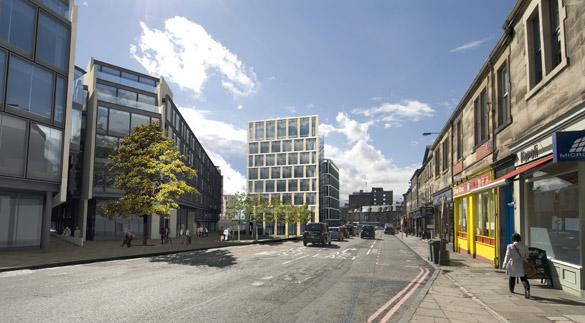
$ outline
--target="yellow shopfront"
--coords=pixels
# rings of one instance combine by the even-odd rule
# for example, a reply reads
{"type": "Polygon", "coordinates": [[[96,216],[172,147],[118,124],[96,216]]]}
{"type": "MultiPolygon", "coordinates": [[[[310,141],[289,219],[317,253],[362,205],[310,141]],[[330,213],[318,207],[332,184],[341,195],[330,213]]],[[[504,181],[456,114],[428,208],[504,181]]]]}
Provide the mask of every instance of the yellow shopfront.
{"type": "Polygon", "coordinates": [[[455,245],[456,251],[468,254],[480,260],[491,264],[497,266],[498,262],[497,255],[498,238],[497,221],[498,190],[494,188],[500,183],[493,182],[493,172],[489,171],[477,176],[468,181],[454,187],[453,190],[454,201],[455,245]]]}

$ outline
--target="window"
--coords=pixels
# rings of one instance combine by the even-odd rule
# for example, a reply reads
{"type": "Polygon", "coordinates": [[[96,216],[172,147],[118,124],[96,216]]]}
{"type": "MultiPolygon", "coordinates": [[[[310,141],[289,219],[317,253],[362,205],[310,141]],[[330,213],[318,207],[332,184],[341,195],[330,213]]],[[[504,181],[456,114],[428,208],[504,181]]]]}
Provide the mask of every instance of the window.
{"type": "Polygon", "coordinates": [[[13,56],[10,62],[8,79],[7,102],[8,105],[23,111],[29,112],[45,119],[50,120],[53,100],[53,74],[44,69],[13,56]]]}
{"type": "Polygon", "coordinates": [[[254,165],[258,167],[259,166],[264,166],[264,156],[262,155],[256,155],[255,158],[255,163],[254,165]]]}
{"type": "Polygon", "coordinates": [[[264,123],[262,122],[256,122],[255,125],[255,139],[258,140],[263,140],[264,138],[264,123]]]}
{"type": "Polygon", "coordinates": [[[277,165],[286,165],[286,154],[282,153],[277,155],[277,165]]]}
{"type": "Polygon", "coordinates": [[[548,8],[550,15],[549,21],[550,27],[550,37],[551,65],[550,70],[554,69],[554,68],[560,64],[562,60],[561,41],[561,33],[559,13],[559,4],[558,0],[548,0],[548,8]]]}
{"type": "Polygon", "coordinates": [[[303,193],[296,193],[298,194],[294,194],[294,204],[297,205],[303,205],[304,195],[303,193]]]}
{"type": "Polygon", "coordinates": [[[70,32],[67,27],[46,15],[40,12],[39,19],[39,27],[36,50],[36,56],[43,61],[64,71],[68,71],[69,55],[70,32]]]}
{"type": "Polygon", "coordinates": [[[290,166],[288,167],[283,167],[282,170],[283,178],[292,178],[292,171],[290,166]]]}
{"type": "Polygon", "coordinates": [[[265,192],[275,192],[275,185],[274,181],[265,181],[265,192]]]}
{"type": "Polygon", "coordinates": [[[263,181],[255,181],[254,184],[254,188],[255,192],[263,192],[263,181]]]}
{"type": "Polygon", "coordinates": [[[260,171],[260,179],[269,179],[269,168],[261,168],[260,171]]]}
{"type": "Polygon", "coordinates": [[[100,158],[107,159],[118,147],[118,140],[116,137],[101,135],[96,135],[96,139],[95,158],[100,158]]]}
{"type": "Polygon", "coordinates": [[[116,135],[126,136],[129,133],[130,115],[128,112],[126,112],[114,109],[110,109],[109,116],[109,129],[108,133],[116,135]]]}
{"type": "Polygon", "coordinates": [[[489,192],[484,192],[476,195],[476,204],[477,210],[476,223],[476,235],[482,236],[495,237],[495,222],[493,202],[493,192],[489,192]]]}
{"type": "Polygon", "coordinates": [[[269,150],[270,147],[269,142],[262,142],[260,146],[260,152],[263,153],[267,153],[271,152],[269,150]]]}
{"type": "Polygon", "coordinates": [[[111,75],[119,77],[120,75],[120,71],[116,69],[105,66],[100,66],[101,73],[102,72],[111,75]]]}
{"type": "Polygon", "coordinates": [[[139,92],[138,97],[138,101],[140,102],[154,106],[156,106],[156,98],[152,96],[141,94],[139,92]]]}
{"type": "Polygon", "coordinates": [[[299,163],[299,154],[297,153],[289,153],[288,156],[288,161],[289,165],[295,165],[299,163]]]}
{"type": "Polygon", "coordinates": [[[24,176],[25,157],[27,124],[24,120],[12,117],[5,114],[0,114],[0,157],[0,172],[6,174],[20,176],[24,176]]]}
{"type": "Polygon", "coordinates": [[[317,122],[317,121],[316,117],[311,117],[311,136],[317,136],[316,128],[317,122]]]}
{"type": "Polygon", "coordinates": [[[461,198],[459,203],[458,204],[458,231],[461,232],[467,232],[467,198],[461,198]]]}
{"type": "Polygon", "coordinates": [[[289,152],[292,151],[292,142],[290,140],[286,140],[284,141],[283,142],[283,150],[281,151],[285,152],[289,152]]]}
{"type": "Polygon", "coordinates": [[[33,42],[35,29],[35,21],[36,11],[34,7],[30,5],[25,1],[21,0],[4,0],[0,2],[0,40],[17,48],[29,55],[32,55],[33,42]]]}
{"type": "Polygon", "coordinates": [[[288,121],[288,137],[297,137],[298,135],[297,129],[298,131],[297,122],[298,124],[298,119],[291,119],[289,120],[288,121]]]}
{"type": "Polygon", "coordinates": [[[278,180],[277,183],[277,192],[286,192],[286,180],[278,180]]]}
{"type": "Polygon", "coordinates": [[[134,102],[137,101],[137,94],[133,92],[122,89],[118,89],[118,97],[134,102]]]}
{"type": "Polygon", "coordinates": [[[139,79],[138,75],[137,75],[130,73],[122,71],[121,74],[121,78],[122,78],[133,81],[138,82],[139,80],[139,79]]]}
{"type": "Polygon", "coordinates": [[[6,69],[6,54],[2,51],[0,49],[0,110],[2,110],[2,108],[4,101],[4,76],[6,69]]]}
{"type": "Polygon", "coordinates": [[[302,166],[295,166],[294,169],[294,177],[297,178],[302,178],[304,175],[304,167],[302,166]]]}
{"type": "MultiPolygon", "coordinates": [[[[248,132],[248,134],[249,140],[253,140],[254,138],[253,123],[249,123],[248,132]]],[[[167,113],[167,118],[170,117],[170,114],[167,113]]]]}
{"type": "Polygon", "coordinates": [[[76,109],[72,109],[72,114],[71,139],[71,143],[79,145],[81,144],[81,140],[82,118],[82,113],[81,111],[76,109]]]}
{"type": "Polygon", "coordinates": [[[449,157],[449,139],[447,138],[443,141],[442,148],[442,170],[446,170],[448,169],[449,157]]]}
{"type": "Polygon", "coordinates": [[[309,135],[309,118],[301,118],[300,121],[300,136],[303,137],[308,137],[309,135]]]}
{"type": "Polygon", "coordinates": [[[96,84],[96,88],[98,91],[98,93],[101,93],[109,95],[115,97],[117,96],[116,88],[111,86],[106,85],[99,83],[96,84]]]}
{"type": "Polygon", "coordinates": [[[55,106],[54,121],[58,123],[63,123],[64,116],[64,112],[66,107],[66,91],[67,85],[65,79],[59,76],[58,76],[56,80],[55,106]]]}
{"type": "Polygon", "coordinates": [[[435,176],[439,176],[440,174],[440,161],[441,161],[440,157],[441,153],[440,148],[438,145],[435,151],[434,158],[435,176]]]}
{"type": "Polygon", "coordinates": [[[41,229],[43,214],[43,195],[4,193],[0,192],[0,248],[9,247],[40,246],[41,229]]]}
{"type": "Polygon", "coordinates": [[[98,107],[97,114],[97,132],[107,132],[108,113],[108,109],[104,107],[98,107]]]}
{"type": "Polygon", "coordinates": [[[266,162],[266,166],[275,166],[275,155],[271,154],[272,155],[266,155],[265,158],[266,162]]]}
{"type": "Polygon", "coordinates": [[[303,140],[295,140],[294,143],[294,150],[297,151],[303,151],[303,140]]]}
{"type": "Polygon", "coordinates": [[[315,150],[315,148],[316,140],[312,138],[308,138],[310,139],[306,139],[306,150],[315,150]]]}
{"type": "Polygon", "coordinates": [[[41,0],[42,5],[43,4],[50,9],[55,13],[66,19],[70,19],[69,14],[70,13],[69,8],[68,1],[66,0],[41,0]]]}
{"type": "Polygon", "coordinates": [[[131,117],[131,130],[140,125],[149,124],[150,122],[150,118],[147,116],[142,115],[133,113],[131,117]]]}
{"type": "Polygon", "coordinates": [[[497,71],[498,82],[497,86],[498,100],[498,111],[497,109],[498,126],[502,126],[506,124],[510,121],[509,94],[509,81],[508,70],[506,64],[497,71]]]}
{"type": "Polygon", "coordinates": [[[288,190],[289,192],[293,192],[298,191],[298,180],[294,179],[290,179],[292,180],[288,180],[288,190]]]}
{"type": "Polygon", "coordinates": [[[542,54],[542,48],[540,34],[540,19],[538,14],[538,10],[536,10],[533,15],[528,21],[528,33],[527,35],[529,43],[529,65],[532,72],[528,75],[530,75],[530,87],[533,87],[541,81],[543,77],[542,54]]]}
{"type": "Polygon", "coordinates": [[[62,131],[35,123],[31,124],[30,134],[28,156],[28,168],[27,172],[29,178],[55,180],[59,180],[61,173],[62,143],[62,131]]]}
{"type": "Polygon", "coordinates": [[[278,125],[277,138],[281,139],[286,137],[286,120],[279,120],[277,121],[278,125]]]}
{"type": "Polygon", "coordinates": [[[306,152],[302,152],[304,153],[300,153],[300,164],[309,164],[310,153],[306,152]]]}
{"type": "Polygon", "coordinates": [[[457,145],[456,158],[457,160],[461,160],[462,158],[463,147],[462,130],[462,122],[460,119],[456,124],[456,147],[457,145]]]}
{"type": "Polygon", "coordinates": [[[254,180],[258,179],[258,168],[250,168],[249,171],[249,178],[250,180],[254,180]]]}
{"type": "Polygon", "coordinates": [[[275,121],[267,121],[266,126],[266,138],[269,139],[274,139],[275,137],[275,121]]]}
{"type": "Polygon", "coordinates": [[[316,169],[314,165],[310,165],[306,167],[306,177],[314,177],[316,169]]]}
{"type": "Polygon", "coordinates": [[[280,141],[273,141],[271,144],[271,149],[272,153],[277,153],[281,152],[281,148],[280,141]]]}
{"type": "Polygon", "coordinates": [[[279,167],[273,167],[275,168],[271,168],[271,178],[274,179],[280,179],[281,177],[281,168],[279,167]]]}
{"type": "Polygon", "coordinates": [[[252,154],[257,154],[258,152],[258,143],[250,143],[249,146],[249,153],[252,154]]]}
{"type": "Polygon", "coordinates": [[[300,182],[300,191],[310,191],[310,180],[308,179],[301,179],[300,182]]]}
{"type": "Polygon", "coordinates": [[[488,124],[489,120],[487,104],[487,94],[486,90],[483,90],[478,98],[474,102],[474,108],[475,130],[475,145],[477,146],[481,144],[488,139],[488,124]]]}

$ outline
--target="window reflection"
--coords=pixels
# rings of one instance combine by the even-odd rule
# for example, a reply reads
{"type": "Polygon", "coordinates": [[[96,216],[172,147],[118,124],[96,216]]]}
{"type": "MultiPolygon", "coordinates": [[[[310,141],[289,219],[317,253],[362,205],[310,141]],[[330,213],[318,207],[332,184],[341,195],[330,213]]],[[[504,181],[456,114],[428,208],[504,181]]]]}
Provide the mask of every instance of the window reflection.
{"type": "Polygon", "coordinates": [[[61,174],[62,140],[62,131],[35,123],[31,123],[31,127],[28,156],[28,177],[32,178],[58,180],[61,174]]]}

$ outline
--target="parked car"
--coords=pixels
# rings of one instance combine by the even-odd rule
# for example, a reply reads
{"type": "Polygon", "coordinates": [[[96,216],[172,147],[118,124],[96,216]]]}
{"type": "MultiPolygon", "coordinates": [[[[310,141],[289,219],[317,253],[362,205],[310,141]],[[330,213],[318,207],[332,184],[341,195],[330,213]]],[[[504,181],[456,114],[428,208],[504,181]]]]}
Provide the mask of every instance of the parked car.
{"type": "Polygon", "coordinates": [[[385,234],[389,234],[393,235],[395,234],[395,230],[393,226],[390,225],[385,227],[384,232],[385,234]]]}
{"type": "Polygon", "coordinates": [[[360,237],[363,239],[364,238],[371,238],[375,239],[375,230],[374,226],[368,225],[364,225],[360,233],[360,237]]]}
{"type": "Polygon", "coordinates": [[[329,227],[329,229],[328,229],[331,236],[331,240],[334,240],[341,241],[344,239],[343,234],[339,227],[329,227]]]}
{"type": "Polygon", "coordinates": [[[349,231],[345,225],[340,226],[339,228],[343,235],[343,237],[348,239],[350,238],[350,234],[349,231]]]}
{"type": "Polygon", "coordinates": [[[328,229],[327,224],[323,223],[309,223],[305,225],[305,230],[303,236],[303,243],[305,246],[309,243],[314,243],[312,244],[318,243],[324,245],[326,244],[331,245],[331,235],[328,229]]]}
{"type": "Polygon", "coordinates": [[[356,229],[354,225],[350,224],[346,224],[345,227],[346,227],[348,231],[350,236],[355,236],[356,234],[356,229]]]}

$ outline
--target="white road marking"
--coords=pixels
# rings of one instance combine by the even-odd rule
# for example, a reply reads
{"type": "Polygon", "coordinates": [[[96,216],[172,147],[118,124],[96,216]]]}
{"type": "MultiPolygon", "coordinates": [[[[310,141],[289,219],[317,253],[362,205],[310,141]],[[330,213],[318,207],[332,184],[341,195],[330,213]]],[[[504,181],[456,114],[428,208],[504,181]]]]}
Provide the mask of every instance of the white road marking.
{"type": "Polygon", "coordinates": [[[314,258],[318,256],[319,255],[321,254],[318,253],[312,256],[314,258]]]}
{"type": "Polygon", "coordinates": [[[353,255],[352,260],[355,260],[356,258],[356,256],[354,256],[353,255]]]}
{"type": "Polygon", "coordinates": [[[264,285],[264,282],[256,281],[252,283],[252,286],[256,286],[257,287],[264,285]]]}
{"type": "Polygon", "coordinates": [[[273,276],[267,276],[260,279],[264,280],[269,280],[273,278],[273,276]]]}
{"type": "Polygon", "coordinates": [[[309,276],[300,281],[297,281],[297,283],[301,284],[311,278],[313,277],[309,276]]]}
{"type": "Polygon", "coordinates": [[[302,259],[309,256],[310,255],[306,255],[304,256],[290,260],[282,263],[284,265],[288,264],[295,261],[302,259]]]}
{"type": "Polygon", "coordinates": [[[367,254],[368,255],[369,255],[372,249],[368,249],[367,254]]]}

